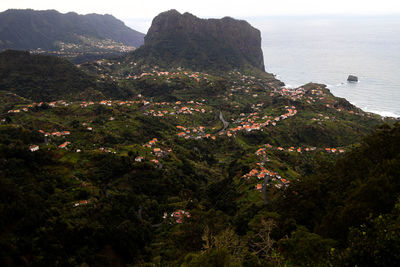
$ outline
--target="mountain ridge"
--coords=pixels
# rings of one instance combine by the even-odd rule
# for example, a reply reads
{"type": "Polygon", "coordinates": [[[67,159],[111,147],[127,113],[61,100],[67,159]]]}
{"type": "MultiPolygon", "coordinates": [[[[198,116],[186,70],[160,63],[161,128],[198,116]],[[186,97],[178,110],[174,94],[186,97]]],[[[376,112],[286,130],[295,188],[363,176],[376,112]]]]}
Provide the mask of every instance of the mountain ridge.
{"type": "Polygon", "coordinates": [[[104,15],[93,14],[82,15],[72,12],[63,14],[55,10],[41,10],[37,11],[32,9],[10,9],[0,13],[0,50],[10,49],[31,50],[39,48],[49,50],[58,48],[55,42],[78,43],[81,41],[77,36],[94,37],[100,39],[111,39],[121,44],[137,47],[143,44],[144,34],[127,27],[123,22],[108,14],[104,15]]]}

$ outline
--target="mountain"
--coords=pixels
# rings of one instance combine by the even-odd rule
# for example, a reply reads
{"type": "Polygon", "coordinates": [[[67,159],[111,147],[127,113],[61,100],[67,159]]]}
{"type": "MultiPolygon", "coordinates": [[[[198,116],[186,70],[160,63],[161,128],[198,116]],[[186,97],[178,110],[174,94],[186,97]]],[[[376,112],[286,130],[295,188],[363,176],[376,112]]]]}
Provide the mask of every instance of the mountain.
{"type": "Polygon", "coordinates": [[[124,52],[132,50],[142,45],[144,41],[144,34],[129,28],[121,21],[110,15],[100,15],[96,14],[80,15],[72,12],[65,14],[60,13],[54,10],[38,11],[29,9],[25,10],[10,10],[0,13],[0,50],[10,49],[27,50],[33,50],[39,52],[55,52],[63,54],[67,54],[81,52],[124,52]]]}
{"type": "Polygon", "coordinates": [[[179,66],[186,67],[197,70],[205,70],[209,69],[218,70],[224,70],[254,68],[264,71],[264,65],[263,54],[261,48],[261,38],[260,31],[251,26],[248,22],[227,17],[220,19],[201,19],[189,13],[180,14],[177,10],[170,10],[155,17],[149,30],[145,38],[145,45],[132,54],[133,58],[142,60],[151,64],[158,64],[162,66],[179,66]]]}
{"type": "Polygon", "coordinates": [[[94,99],[108,97],[126,97],[130,95],[124,92],[112,84],[98,83],[95,77],[87,75],[70,62],[64,59],[52,56],[40,55],[33,55],[28,52],[20,51],[8,50],[0,53],[0,90],[9,91],[23,97],[36,101],[52,101],[61,99],[68,100],[85,97],[94,99]]]}

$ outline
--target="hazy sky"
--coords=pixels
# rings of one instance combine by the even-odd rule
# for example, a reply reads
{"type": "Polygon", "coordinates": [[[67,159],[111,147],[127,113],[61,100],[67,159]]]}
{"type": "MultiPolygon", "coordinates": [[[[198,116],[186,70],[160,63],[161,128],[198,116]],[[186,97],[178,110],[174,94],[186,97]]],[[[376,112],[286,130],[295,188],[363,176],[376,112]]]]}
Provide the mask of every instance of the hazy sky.
{"type": "Polygon", "coordinates": [[[113,0],[109,1],[97,0],[70,0],[66,1],[48,0],[0,0],[0,12],[14,7],[20,9],[30,8],[38,10],[55,9],[63,13],[72,11],[82,14],[93,13],[106,14],[111,14],[120,19],[126,22],[127,25],[142,32],[146,32],[151,23],[152,18],[161,12],[171,9],[176,9],[181,12],[190,12],[197,16],[205,18],[213,17],[217,18],[227,16],[242,18],[283,15],[305,15],[328,14],[357,15],[373,15],[400,14],[400,0],[283,0],[200,0],[196,1],[186,0],[144,0],[139,1],[135,0],[113,0]]]}

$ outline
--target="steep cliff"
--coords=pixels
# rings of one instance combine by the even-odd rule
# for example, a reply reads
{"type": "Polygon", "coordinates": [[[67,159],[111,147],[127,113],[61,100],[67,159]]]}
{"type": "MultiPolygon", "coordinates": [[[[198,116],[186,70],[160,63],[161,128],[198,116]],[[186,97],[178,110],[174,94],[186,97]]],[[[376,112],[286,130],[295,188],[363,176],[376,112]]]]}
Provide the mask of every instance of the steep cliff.
{"type": "Polygon", "coordinates": [[[263,54],[261,48],[261,38],[260,31],[251,26],[248,22],[227,17],[220,19],[201,19],[191,14],[187,13],[181,14],[175,10],[171,10],[162,13],[155,17],[149,30],[145,38],[145,45],[133,53],[133,57],[142,59],[149,63],[172,66],[180,66],[190,68],[195,70],[216,69],[220,70],[239,69],[250,67],[264,70],[263,54]]]}

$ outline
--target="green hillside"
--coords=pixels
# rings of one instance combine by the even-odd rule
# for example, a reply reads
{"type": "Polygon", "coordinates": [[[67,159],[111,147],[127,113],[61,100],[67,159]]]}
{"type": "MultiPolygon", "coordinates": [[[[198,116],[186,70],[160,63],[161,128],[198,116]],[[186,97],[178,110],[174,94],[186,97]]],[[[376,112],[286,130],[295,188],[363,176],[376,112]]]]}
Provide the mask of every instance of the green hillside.
{"type": "Polygon", "coordinates": [[[66,14],[62,14],[54,10],[38,11],[28,9],[26,10],[12,10],[12,9],[0,13],[0,50],[5,49],[32,50],[39,48],[50,51],[60,49],[59,43],[79,44],[83,41],[81,37],[92,38],[100,40],[111,40],[129,46],[140,47],[143,43],[144,34],[140,33],[125,26],[123,22],[110,15],[101,15],[95,14],[81,15],[71,12],[66,14]]]}
{"type": "MultiPolygon", "coordinates": [[[[282,88],[281,83],[270,74],[258,72],[245,74],[239,72],[215,73],[193,72],[182,69],[165,69],[136,64],[126,60],[106,60],[81,66],[84,71],[97,78],[99,83],[114,83],[119,90],[132,92],[131,97],[90,100],[91,95],[83,96],[80,100],[35,104],[10,92],[0,93],[0,100],[8,105],[0,119],[0,167],[1,217],[0,232],[1,258],[5,265],[49,265],[144,266],[259,266],[284,264],[288,266],[317,265],[342,265],[369,262],[371,249],[378,247],[377,255],[389,263],[398,260],[395,252],[387,253],[389,247],[397,247],[396,213],[397,189],[398,125],[384,127],[361,143],[362,137],[371,133],[383,122],[379,116],[361,111],[343,99],[334,97],[324,85],[310,84],[291,90],[282,88]],[[385,235],[384,229],[392,229],[391,236],[385,235]],[[220,118],[220,112],[228,125],[224,126],[220,118]],[[374,229],[384,225],[375,236],[374,229]]],[[[56,96],[64,96],[58,90],[56,96]]]]}
{"type": "Polygon", "coordinates": [[[121,89],[111,83],[100,83],[96,81],[96,77],[88,75],[81,71],[74,65],[66,60],[55,57],[39,55],[33,55],[28,52],[24,52],[8,50],[4,52],[0,53],[0,90],[4,91],[8,91],[31,100],[36,101],[70,100],[77,99],[100,99],[112,97],[125,97],[129,96],[129,92],[121,89]]]}

